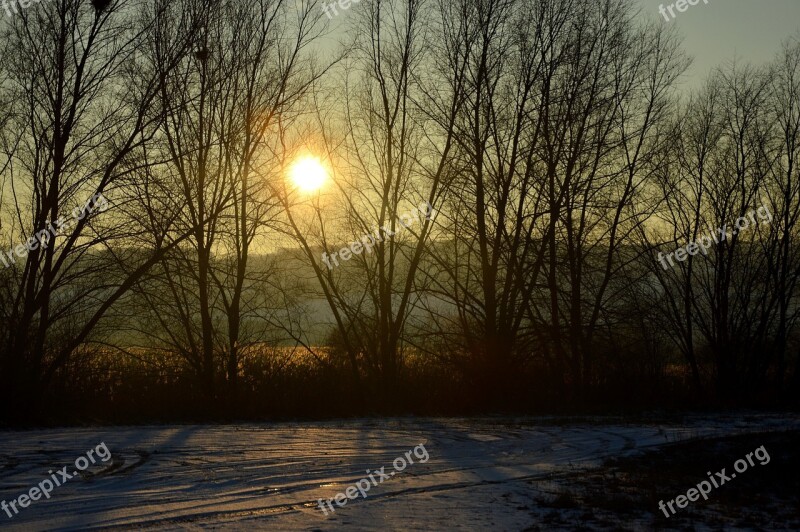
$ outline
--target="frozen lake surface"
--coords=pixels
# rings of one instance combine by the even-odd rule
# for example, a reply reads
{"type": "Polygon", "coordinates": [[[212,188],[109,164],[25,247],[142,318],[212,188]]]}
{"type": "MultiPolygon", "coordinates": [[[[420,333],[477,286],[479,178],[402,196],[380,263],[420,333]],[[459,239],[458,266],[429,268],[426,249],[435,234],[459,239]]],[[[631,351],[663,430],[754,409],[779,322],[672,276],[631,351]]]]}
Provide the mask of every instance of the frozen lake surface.
{"type": "Polygon", "coordinates": [[[10,502],[65,466],[74,471],[74,461],[104,441],[113,459],[93,466],[53,491],[50,499],[34,501],[12,518],[0,512],[0,528],[14,530],[63,530],[152,528],[174,530],[224,529],[317,530],[482,530],[523,530],[541,525],[537,499],[548,495],[548,486],[556,487],[561,478],[601,464],[607,458],[632,455],[670,443],[696,438],[800,428],[800,416],[756,415],[689,416],[673,422],[655,423],[588,418],[375,419],[325,422],[229,425],[78,428],[0,432],[0,499],[10,502]],[[416,463],[370,489],[366,498],[356,498],[326,517],[317,505],[318,499],[330,499],[364,477],[368,469],[394,471],[393,461],[422,443],[431,458],[425,463],[416,463]]]}

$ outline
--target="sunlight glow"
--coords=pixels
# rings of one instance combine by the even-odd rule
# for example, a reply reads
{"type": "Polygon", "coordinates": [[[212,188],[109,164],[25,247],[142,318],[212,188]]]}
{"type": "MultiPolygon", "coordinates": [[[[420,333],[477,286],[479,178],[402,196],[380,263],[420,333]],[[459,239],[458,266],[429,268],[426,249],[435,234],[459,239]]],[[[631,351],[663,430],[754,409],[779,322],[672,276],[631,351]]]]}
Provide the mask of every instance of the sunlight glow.
{"type": "Polygon", "coordinates": [[[307,156],[299,159],[290,167],[290,176],[294,184],[302,191],[308,193],[314,192],[320,189],[324,184],[328,177],[328,173],[324,165],[317,157],[307,156]]]}

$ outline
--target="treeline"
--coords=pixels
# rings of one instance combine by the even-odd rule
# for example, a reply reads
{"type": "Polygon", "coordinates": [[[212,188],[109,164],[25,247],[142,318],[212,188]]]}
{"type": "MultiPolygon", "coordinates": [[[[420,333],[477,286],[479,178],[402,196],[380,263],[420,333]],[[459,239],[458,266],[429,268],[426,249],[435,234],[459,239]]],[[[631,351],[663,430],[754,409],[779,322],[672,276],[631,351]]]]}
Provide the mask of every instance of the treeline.
{"type": "Polygon", "coordinates": [[[722,65],[691,95],[680,89],[689,60],[669,25],[638,11],[633,0],[406,0],[365,2],[340,15],[346,29],[332,33],[316,0],[51,0],[3,21],[0,72],[0,240],[5,251],[27,243],[30,251],[0,273],[0,397],[11,422],[66,416],[94,419],[222,416],[337,415],[383,412],[450,413],[507,410],[542,411],[568,405],[749,404],[790,400],[800,394],[797,287],[800,270],[800,41],[790,40],[769,66],[722,65]],[[324,161],[331,179],[319,193],[302,192],[286,177],[293,162],[311,156],[324,161]],[[748,228],[669,263],[668,255],[761,208],[771,219],[752,218],[748,228]],[[43,247],[28,240],[99,193],[109,201],[108,211],[85,212],[43,247]],[[322,257],[381,228],[394,234],[333,268],[322,257]],[[411,224],[401,215],[425,203],[434,213],[411,224]]]}

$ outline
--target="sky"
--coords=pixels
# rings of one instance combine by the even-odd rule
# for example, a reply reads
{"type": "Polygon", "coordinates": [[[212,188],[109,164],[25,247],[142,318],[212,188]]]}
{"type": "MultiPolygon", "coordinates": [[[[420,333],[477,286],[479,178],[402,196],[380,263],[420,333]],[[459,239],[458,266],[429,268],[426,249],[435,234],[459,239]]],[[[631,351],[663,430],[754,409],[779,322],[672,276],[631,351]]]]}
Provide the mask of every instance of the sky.
{"type": "Polygon", "coordinates": [[[684,38],[683,49],[695,59],[685,79],[686,88],[698,87],[712,69],[734,59],[755,64],[762,64],[771,61],[780,50],[782,42],[791,37],[800,37],[800,0],[709,0],[707,5],[702,0],[695,6],[690,6],[683,14],[675,10],[676,18],[668,22],[659,13],[659,6],[672,4],[677,0],[636,0],[642,5],[642,15],[659,18],[664,24],[675,25],[684,38]]]}
{"type": "MultiPolygon", "coordinates": [[[[735,59],[760,65],[771,61],[779,51],[783,42],[792,37],[800,38],[800,0],[708,0],[708,5],[702,0],[695,6],[691,6],[683,13],[676,11],[676,18],[667,22],[659,12],[659,5],[673,5],[677,0],[633,0],[641,5],[643,17],[650,17],[663,23],[676,26],[683,39],[683,48],[695,60],[683,79],[683,88],[689,90],[699,87],[713,69],[735,59]]],[[[352,11],[360,7],[355,3],[347,10],[341,11],[332,19],[332,26],[337,29],[325,42],[327,48],[332,48],[334,43],[342,36],[345,18],[352,15],[352,11]]]]}

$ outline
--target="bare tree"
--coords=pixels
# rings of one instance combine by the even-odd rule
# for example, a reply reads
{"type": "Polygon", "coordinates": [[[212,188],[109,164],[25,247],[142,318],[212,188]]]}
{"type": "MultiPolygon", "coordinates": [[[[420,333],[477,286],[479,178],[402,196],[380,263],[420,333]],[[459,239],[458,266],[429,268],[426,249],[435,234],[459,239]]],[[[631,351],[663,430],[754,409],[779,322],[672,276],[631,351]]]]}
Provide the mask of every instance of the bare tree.
{"type": "Polygon", "coordinates": [[[184,357],[201,379],[207,399],[217,396],[216,382],[220,367],[224,367],[228,393],[235,398],[242,345],[259,340],[258,330],[243,339],[243,318],[255,316],[255,306],[264,300],[251,294],[266,272],[255,273],[249,269],[251,249],[256,238],[279,209],[279,203],[273,198],[269,181],[282,178],[274,169],[281,164],[279,121],[289,121],[316,75],[303,49],[319,34],[311,11],[315,2],[302,3],[299,15],[288,2],[246,2],[238,0],[203,6],[201,28],[192,53],[184,58],[178,69],[166,74],[159,104],[167,117],[162,133],[162,159],[167,161],[162,192],[176,194],[184,207],[173,230],[179,232],[196,227],[188,243],[160,262],[158,281],[142,287],[142,293],[151,308],[150,316],[160,325],[150,332],[160,344],[167,343],[184,357]],[[223,213],[202,228],[199,223],[210,211],[223,213]]]}
{"type": "MultiPolygon", "coordinates": [[[[96,214],[86,202],[100,194],[111,194],[115,183],[131,172],[135,151],[152,136],[161,116],[151,113],[151,104],[158,91],[160,78],[154,71],[143,67],[136,78],[130,77],[134,51],[152,31],[164,9],[157,5],[149,11],[141,3],[126,1],[84,3],[73,0],[61,0],[21,12],[11,23],[7,37],[18,52],[11,57],[9,90],[16,104],[12,129],[18,132],[19,143],[14,145],[8,170],[15,207],[16,235],[30,250],[21,263],[13,266],[20,287],[10,297],[4,321],[11,331],[2,351],[4,388],[22,412],[36,407],[47,384],[114,301],[130,287],[130,278],[116,286],[100,275],[100,263],[88,264],[88,254],[99,244],[108,245],[115,234],[95,232],[96,214]],[[51,234],[45,242],[33,236],[51,234]]],[[[161,67],[168,70],[174,63],[174,54],[161,67]]],[[[176,29],[190,32],[188,25],[176,29]]],[[[141,275],[144,270],[136,270],[133,275],[141,275]]]]}
{"type": "Polygon", "coordinates": [[[441,43],[428,44],[449,21],[439,21],[432,5],[416,0],[397,2],[376,2],[362,6],[360,14],[354,13],[354,40],[344,79],[345,112],[343,116],[344,135],[329,134],[324,141],[336,172],[334,183],[341,192],[341,217],[332,216],[334,205],[305,206],[313,211],[316,224],[302,223],[287,203],[289,231],[302,245],[307,258],[313,263],[315,274],[334,319],[336,334],[349,360],[355,383],[363,369],[387,408],[396,398],[409,316],[420,305],[416,280],[433,226],[433,214],[440,199],[449,169],[448,160],[454,145],[454,120],[463,101],[464,60],[453,53],[446,59],[461,61],[461,66],[434,80],[427,75],[435,70],[436,53],[442,51],[441,43]],[[434,116],[418,102],[436,94],[440,113],[434,116]],[[352,242],[358,252],[347,263],[339,254],[339,246],[352,242]],[[324,253],[325,265],[319,263],[318,252],[324,253]]]}

